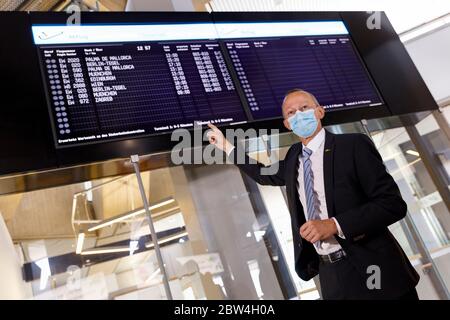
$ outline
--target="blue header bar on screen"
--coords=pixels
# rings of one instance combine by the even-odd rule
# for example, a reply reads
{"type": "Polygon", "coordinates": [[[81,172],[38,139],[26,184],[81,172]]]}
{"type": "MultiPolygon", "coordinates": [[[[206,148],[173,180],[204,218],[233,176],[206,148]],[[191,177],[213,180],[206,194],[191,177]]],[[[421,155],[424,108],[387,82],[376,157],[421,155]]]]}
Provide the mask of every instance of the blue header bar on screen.
{"type": "Polygon", "coordinates": [[[315,21],[311,22],[267,22],[245,23],[198,23],[176,24],[98,25],[32,25],[32,31],[35,44],[40,45],[95,43],[128,42],[155,41],[188,40],[221,39],[238,39],[247,38],[301,36],[340,35],[347,35],[348,31],[342,21],[315,21]]]}

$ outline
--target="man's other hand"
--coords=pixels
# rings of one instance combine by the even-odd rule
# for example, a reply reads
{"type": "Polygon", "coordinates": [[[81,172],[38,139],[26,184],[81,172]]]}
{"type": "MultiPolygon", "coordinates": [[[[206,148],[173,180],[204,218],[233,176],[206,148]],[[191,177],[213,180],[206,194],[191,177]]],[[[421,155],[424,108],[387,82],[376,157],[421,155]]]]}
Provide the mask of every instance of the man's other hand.
{"type": "Polygon", "coordinates": [[[337,227],[333,219],[326,219],[324,220],[312,220],[307,222],[301,226],[299,231],[302,238],[303,238],[309,242],[314,243],[320,240],[324,240],[338,233],[337,227]]]}
{"type": "Polygon", "coordinates": [[[211,130],[207,132],[207,138],[208,136],[209,143],[214,145],[219,149],[227,153],[227,154],[232,150],[233,146],[224,136],[222,132],[214,125],[208,122],[208,126],[211,130]]]}

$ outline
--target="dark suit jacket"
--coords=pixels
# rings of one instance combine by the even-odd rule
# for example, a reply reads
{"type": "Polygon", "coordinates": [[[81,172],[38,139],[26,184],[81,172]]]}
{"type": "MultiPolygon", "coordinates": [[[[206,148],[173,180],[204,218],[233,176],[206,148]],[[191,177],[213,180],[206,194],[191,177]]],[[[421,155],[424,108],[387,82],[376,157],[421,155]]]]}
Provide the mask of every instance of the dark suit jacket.
{"type": "MultiPolygon", "coordinates": [[[[388,226],[404,218],[407,212],[407,207],[394,180],[387,172],[381,157],[370,138],[362,134],[344,134],[336,135],[326,131],[323,166],[324,174],[324,183],[327,206],[329,216],[336,218],[346,238],[335,237],[347,254],[349,260],[365,280],[374,272],[368,273],[367,266],[374,265],[380,266],[381,290],[376,290],[383,298],[398,297],[412,289],[418,283],[419,277],[396,240],[390,232],[388,226]]],[[[308,280],[317,275],[319,262],[318,256],[312,244],[300,237],[299,228],[306,222],[302,206],[299,199],[297,187],[298,159],[302,149],[302,143],[295,143],[289,150],[284,160],[279,162],[279,169],[276,175],[261,175],[262,164],[250,164],[248,156],[245,156],[245,164],[236,164],[240,169],[258,183],[265,185],[286,186],[288,205],[290,211],[295,255],[295,269],[300,278],[308,280]]],[[[233,162],[236,157],[237,149],[235,147],[229,156],[233,162]]]]}

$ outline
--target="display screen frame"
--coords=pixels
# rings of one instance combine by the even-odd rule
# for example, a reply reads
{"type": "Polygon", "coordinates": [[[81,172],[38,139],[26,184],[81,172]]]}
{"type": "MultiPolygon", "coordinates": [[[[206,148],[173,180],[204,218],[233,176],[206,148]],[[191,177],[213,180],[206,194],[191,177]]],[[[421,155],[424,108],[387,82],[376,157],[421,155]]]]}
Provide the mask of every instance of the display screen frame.
{"type": "MultiPolygon", "coordinates": [[[[250,13],[213,13],[213,14],[194,12],[158,13],[152,12],[124,13],[90,13],[82,15],[82,24],[90,25],[133,24],[160,23],[164,24],[185,23],[211,23],[236,22],[275,22],[338,21],[345,23],[338,13],[280,12],[262,13],[258,12],[250,13]]],[[[353,39],[351,39],[352,45],[376,92],[382,101],[382,105],[376,106],[335,110],[327,113],[323,123],[327,125],[358,120],[362,117],[367,119],[391,115],[384,102],[384,98],[379,90],[361,56],[353,39]]],[[[141,139],[152,139],[152,145],[158,146],[156,150],[160,151],[165,148],[158,147],[165,143],[154,143],[158,140],[169,142],[171,132],[151,133],[138,136],[114,138],[102,141],[85,142],[73,145],[58,145],[55,130],[53,126],[55,148],[60,149],[84,148],[90,145],[98,145],[125,142],[129,140],[135,140],[133,144],[140,144],[141,139]]],[[[285,132],[281,116],[267,119],[250,120],[250,122],[233,125],[233,128],[275,129],[285,132]]],[[[67,18],[67,14],[44,13],[31,13],[31,25],[63,25],[67,18]]],[[[245,111],[249,109],[246,99],[242,92],[240,84],[232,66],[229,66],[232,78],[245,111]]],[[[43,70],[41,70],[44,83],[46,85],[43,70]]],[[[227,50],[223,48],[223,54],[228,55],[227,50]]],[[[217,39],[223,46],[224,40],[217,39]]],[[[49,108],[50,118],[53,114],[49,108]]],[[[232,126],[225,124],[224,128],[232,126]]],[[[46,95],[48,100],[48,89],[46,95]]],[[[168,143],[168,147],[173,145],[168,143]]]]}
{"type": "MultiPolygon", "coordinates": [[[[342,20],[346,26],[355,45],[386,105],[377,107],[345,110],[328,113],[323,120],[324,125],[347,123],[361,120],[403,115],[409,113],[439,109],[435,101],[385,14],[381,12],[381,28],[377,30],[367,30],[366,23],[368,16],[366,12],[235,12],[226,13],[181,12],[82,12],[82,22],[87,24],[128,23],[167,23],[215,21],[307,21],[342,20]]],[[[17,128],[18,133],[5,133],[0,138],[5,139],[14,147],[4,159],[1,174],[25,172],[56,167],[60,168],[126,158],[133,154],[143,155],[165,153],[179,142],[170,140],[170,134],[99,143],[68,148],[55,149],[42,82],[40,79],[37,49],[33,42],[31,28],[32,24],[65,24],[69,16],[66,12],[6,12],[1,14],[9,24],[0,33],[8,39],[11,28],[23,31],[19,40],[11,39],[8,52],[3,52],[3,58],[13,62],[5,68],[6,76],[16,76],[16,70],[22,70],[22,74],[31,80],[23,82],[34,88],[31,96],[27,97],[26,104],[15,111],[14,109],[3,110],[0,114],[7,116],[10,112],[23,113],[15,115],[9,128],[17,128]],[[36,135],[30,140],[25,138],[25,132],[21,134],[20,125],[24,121],[35,127],[34,131],[46,132],[41,136],[36,135]],[[23,63],[16,59],[23,51],[27,54],[30,75],[22,66],[23,63]],[[49,150],[43,154],[33,151],[37,148],[49,150]]],[[[260,121],[239,125],[243,129],[251,128],[258,129],[274,128],[283,132],[287,131],[279,118],[274,120],[260,121]]]]}
{"type": "MultiPolygon", "coordinates": [[[[167,158],[169,150],[179,142],[170,140],[170,134],[86,145],[69,148],[55,149],[54,141],[36,47],[33,42],[31,24],[65,24],[70,15],[64,12],[0,12],[0,35],[7,45],[7,50],[0,50],[2,76],[7,80],[1,89],[4,105],[0,110],[0,114],[3,124],[0,128],[0,143],[4,146],[0,160],[0,175],[15,175],[69,167],[85,168],[85,166],[118,159],[114,166],[133,154],[146,155],[154,154],[153,159],[160,157],[167,158]]],[[[413,125],[431,111],[438,109],[438,105],[385,14],[380,12],[380,28],[370,30],[367,26],[368,12],[246,12],[216,13],[210,14],[203,12],[82,12],[82,23],[168,23],[204,21],[214,19],[221,21],[272,21],[279,20],[304,21],[331,20],[342,19],[349,32],[354,44],[380,92],[385,103],[382,107],[345,110],[328,113],[323,121],[324,125],[347,123],[367,119],[390,117],[382,123],[400,123],[404,120],[413,125]],[[411,117],[407,115],[419,112],[418,117],[411,117]]],[[[281,132],[286,131],[280,119],[249,123],[238,127],[244,128],[279,128],[281,132]]],[[[93,179],[108,173],[97,171],[89,174],[93,179]]],[[[74,180],[84,179],[78,172],[74,180]]],[[[169,160],[165,160],[166,165],[171,165],[169,160]]]]}

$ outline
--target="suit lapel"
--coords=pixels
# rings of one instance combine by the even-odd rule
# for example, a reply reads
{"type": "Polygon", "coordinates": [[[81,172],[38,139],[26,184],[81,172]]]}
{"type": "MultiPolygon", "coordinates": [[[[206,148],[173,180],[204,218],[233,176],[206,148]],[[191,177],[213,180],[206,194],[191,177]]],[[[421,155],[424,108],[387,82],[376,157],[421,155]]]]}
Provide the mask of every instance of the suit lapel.
{"type": "Polygon", "coordinates": [[[326,131],[324,150],[323,160],[324,180],[324,184],[326,200],[328,213],[329,217],[334,216],[334,174],[333,170],[334,166],[334,151],[335,147],[334,142],[334,134],[326,131]]]}
{"type": "Polygon", "coordinates": [[[302,150],[302,143],[297,143],[292,146],[293,150],[286,163],[286,172],[289,173],[286,179],[290,179],[286,181],[286,187],[290,189],[289,192],[291,199],[289,199],[296,213],[292,212],[292,219],[294,219],[295,225],[298,225],[299,219],[304,218],[303,210],[299,201],[298,190],[297,186],[299,165],[299,156],[302,150]]]}

